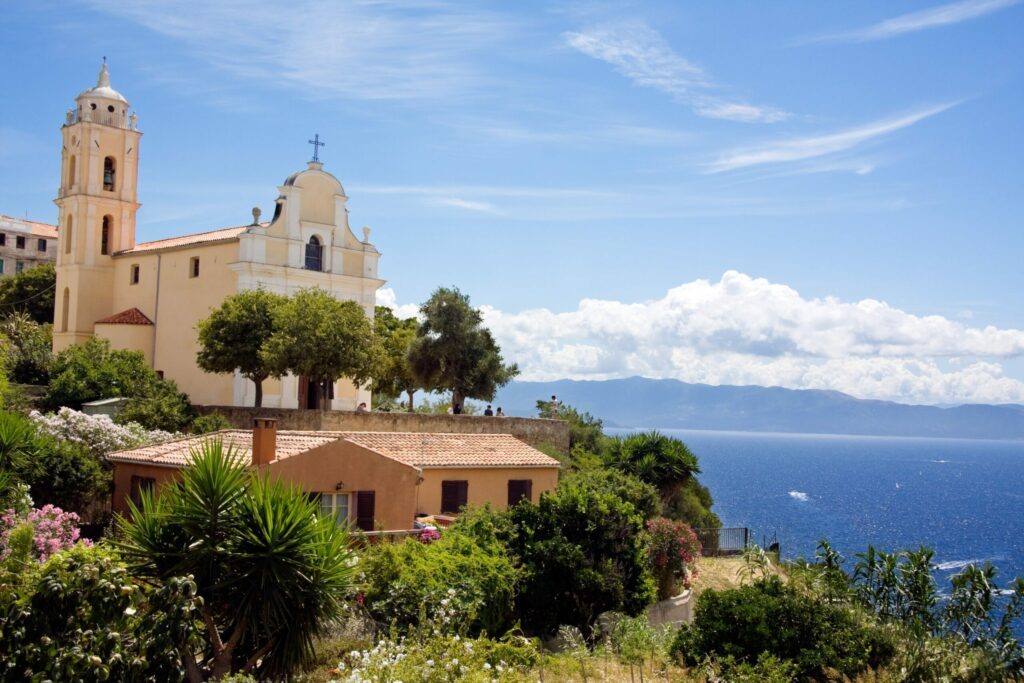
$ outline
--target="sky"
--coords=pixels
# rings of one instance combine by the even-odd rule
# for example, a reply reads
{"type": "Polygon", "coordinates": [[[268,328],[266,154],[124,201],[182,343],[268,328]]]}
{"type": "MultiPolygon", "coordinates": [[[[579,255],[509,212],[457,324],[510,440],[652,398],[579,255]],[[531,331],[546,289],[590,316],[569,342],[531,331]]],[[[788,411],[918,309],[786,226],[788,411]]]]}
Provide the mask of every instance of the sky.
{"type": "Polygon", "coordinates": [[[938,2],[532,2],[175,0],[39,0],[7,4],[0,16],[0,40],[8,57],[0,74],[0,213],[55,223],[62,122],[77,93],[93,85],[104,55],[115,87],[131,101],[141,128],[138,241],[249,223],[254,205],[270,216],[279,183],[309,160],[314,133],[327,143],[320,155],[347,190],[353,230],[370,225],[387,283],[380,300],[408,314],[438,286],[457,286],[481,307],[507,358],[519,363],[522,379],[660,377],[715,384],[752,384],[839,390],[860,397],[915,403],[1024,402],[1024,173],[1024,47],[1024,2],[1017,0],[938,2]]]}

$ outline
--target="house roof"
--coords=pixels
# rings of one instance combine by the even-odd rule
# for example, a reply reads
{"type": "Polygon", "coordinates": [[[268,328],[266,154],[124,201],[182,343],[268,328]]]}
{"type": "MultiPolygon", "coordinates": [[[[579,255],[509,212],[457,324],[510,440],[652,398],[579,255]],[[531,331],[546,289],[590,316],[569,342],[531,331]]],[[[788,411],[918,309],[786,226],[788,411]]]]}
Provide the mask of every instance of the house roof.
{"type": "Polygon", "coordinates": [[[0,222],[9,223],[9,225],[3,226],[12,229],[26,229],[32,236],[43,237],[51,239],[56,239],[58,235],[57,230],[57,226],[40,222],[17,218],[5,215],[0,215],[0,222]]]}
{"type": "MultiPolygon", "coordinates": [[[[128,255],[170,249],[186,247],[201,244],[230,241],[236,239],[249,228],[254,227],[253,225],[245,225],[225,228],[136,244],[133,248],[117,252],[115,255],[128,255]]],[[[261,223],[258,227],[266,227],[270,223],[261,223]]]]}
{"type": "Polygon", "coordinates": [[[137,308],[134,307],[96,321],[95,324],[117,324],[140,325],[153,325],[154,323],[144,314],[137,308]]]}
{"type": "MultiPolygon", "coordinates": [[[[281,460],[339,440],[343,440],[416,468],[559,467],[559,462],[508,434],[460,434],[438,433],[291,431],[278,430],[276,437],[276,459],[281,460]]],[[[130,450],[112,453],[107,456],[109,461],[175,467],[185,467],[193,450],[199,448],[206,438],[221,438],[225,444],[249,453],[252,446],[252,432],[248,430],[226,430],[210,435],[184,438],[130,450]]]]}

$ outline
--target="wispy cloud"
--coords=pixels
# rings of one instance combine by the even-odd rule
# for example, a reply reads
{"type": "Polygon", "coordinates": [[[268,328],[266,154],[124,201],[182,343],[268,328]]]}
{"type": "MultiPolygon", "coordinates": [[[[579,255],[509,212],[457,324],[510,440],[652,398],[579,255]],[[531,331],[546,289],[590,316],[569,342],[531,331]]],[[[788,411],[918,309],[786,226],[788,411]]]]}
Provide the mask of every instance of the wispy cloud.
{"type": "Polygon", "coordinates": [[[468,200],[453,197],[436,199],[436,203],[442,205],[470,211],[499,215],[501,212],[492,204],[488,202],[468,200]]]}
{"type": "Polygon", "coordinates": [[[719,87],[704,70],[675,52],[656,31],[641,22],[621,25],[600,27],[578,32],[566,32],[563,37],[568,45],[584,54],[612,65],[618,72],[639,86],[657,89],[688,105],[700,116],[744,122],[776,122],[787,118],[789,114],[777,108],[750,104],[715,95],[709,92],[719,87]]]}
{"type": "Polygon", "coordinates": [[[307,99],[406,100],[443,99],[481,85],[486,80],[478,66],[477,52],[493,49],[512,34],[512,24],[505,17],[476,8],[460,9],[441,2],[409,0],[367,0],[348,2],[327,2],[320,0],[293,0],[287,3],[269,3],[252,0],[209,2],[205,0],[136,0],[128,3],[111,0],[82,0],[90,7],[131,21],[176,40],[198,58],[233,75],[255,80],[264,85],[301,89],[307,99]]]}
{"type": "Polygon", "coordinates": [[[864,42],[887,39],[904,34],[956,24],[986,15],[1017,4],[1021,0],[963,0],[897,16],[867,27],[849,31],[819,36],[804,42],[818,43],[825,42],[864,42]]]}
{"type": "Polygon", "coordinates": [[[915,124],[925,119],[955,106],[959,102],[951,102],[927,108],[902,116],[877,121],[855,128],[828,134],[775,141],[756,146],[736,149],[725,153],[707,167],[706,172],[715,173],[768,164],[797,162],[842,152],[915,124]]]}

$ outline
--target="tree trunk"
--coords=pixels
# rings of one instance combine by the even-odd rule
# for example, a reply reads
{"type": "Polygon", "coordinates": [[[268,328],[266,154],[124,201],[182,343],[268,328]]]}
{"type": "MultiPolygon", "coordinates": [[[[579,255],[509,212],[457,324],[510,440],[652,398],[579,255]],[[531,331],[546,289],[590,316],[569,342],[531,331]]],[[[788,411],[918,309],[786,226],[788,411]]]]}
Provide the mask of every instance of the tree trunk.
{"type": "Polygon", "coordinates": [[[457,390],[453,390],[452,397],[452,404],[453,412],[456,412],[456,407],[458,408],[458,412],[461,414],[465,398],[464,394],[460,391],[456,389],[457,390]]]}
{"type": "Polygon", "coordinates": [[[414,412],[414,396],[415,390],[407,390],[408,400],[408,412],[414,412]]]}
{"type": "Polygon", "coordinates": [[[263,378],[253,379],[255,386],[255,392],[254,407],[259,408],[262,406],[263,392],[262,381],[263,383],[263,378]]]}

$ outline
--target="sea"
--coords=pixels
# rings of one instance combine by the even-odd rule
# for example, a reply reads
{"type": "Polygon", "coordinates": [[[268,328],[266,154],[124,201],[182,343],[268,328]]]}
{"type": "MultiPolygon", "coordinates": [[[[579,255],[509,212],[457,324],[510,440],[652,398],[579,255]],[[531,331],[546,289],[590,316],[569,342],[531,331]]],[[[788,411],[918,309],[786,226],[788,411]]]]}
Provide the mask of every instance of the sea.
{"type": "Polygon", "coordinates": [[[887,551],[927,546],[935,549],[935,572],[941,590],[948,591],[948,578],[968,564],[991,562],[999,571],[998,584],[1005,588],[1017,575],[1024,576],[1024,441],[1012,441],[754,433],[660,429],[684,441],[699,458],[700,479],[712,492],[715,510],[726,527],[750,527],[754,541],[765,546],[777,540],[783,558],[813,557],[819,539],[825,538],[852,563],[855,553],[863,552],[869,544],[887,551]]]}

